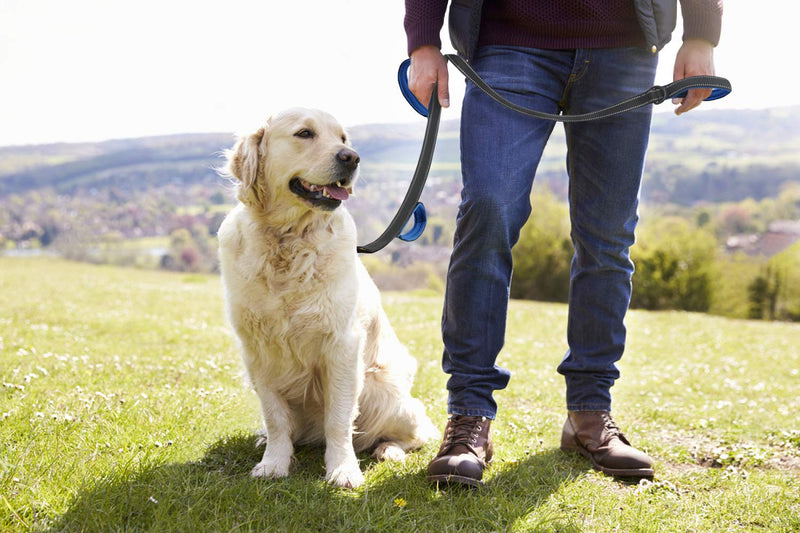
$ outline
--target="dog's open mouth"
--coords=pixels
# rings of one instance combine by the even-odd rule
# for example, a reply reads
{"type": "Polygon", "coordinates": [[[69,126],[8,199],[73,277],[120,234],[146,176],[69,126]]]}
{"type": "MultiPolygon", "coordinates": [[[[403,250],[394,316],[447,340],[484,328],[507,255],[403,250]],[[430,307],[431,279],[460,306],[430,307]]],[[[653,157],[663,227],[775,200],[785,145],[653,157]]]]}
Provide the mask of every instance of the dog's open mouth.
{"type": "Polygon", "coordinates": [[[325,185],[318,185],[312,184],[298,177],[290,179],[289,186],[291,191],[298,196],[308,202],[313,206],[328,210],[332,210],[338,207],[342,201],[347,200],[352,192],[352,185],[346,185],[341,182],[342,181],[325,185]]]}

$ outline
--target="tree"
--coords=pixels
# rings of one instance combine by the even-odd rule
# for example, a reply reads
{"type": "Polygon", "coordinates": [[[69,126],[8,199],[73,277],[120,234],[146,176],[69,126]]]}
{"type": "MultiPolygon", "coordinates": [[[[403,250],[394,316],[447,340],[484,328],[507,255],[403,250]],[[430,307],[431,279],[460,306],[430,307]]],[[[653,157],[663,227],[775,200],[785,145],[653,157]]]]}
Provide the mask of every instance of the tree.
{"type": "Polygon", "coordinates": [[[652,227],[643,229],[639,241],[631,251],[636,268],[633,281],[632,307],[648,309],[674,309],[706,312],[712,303],[712,285],[716,247],[715,238],[707,231],[692,227],[686,220],[678,218],[665,218],[657,221],[652,227]]]}
{"type": "Polygon", "coordinates": [[[773,311],[773,318],[779,320],[800,321],[800,241],[798,241],[769,260],[766,279],[772,278],[772,285],[779,284],[779,287],[772,287],[776,293],[773,311]]]}
{"type": "Polygon", "coordinates": [[[732,205],[725,209],[720,213],[719,220],[720,228],[724,235],[729,235],[738,234],[755,231],[756,228],[753,225],[751,219],[751,211],[746,208],[742,203],[732,205]]]}
{"type": "Polygon", "coordinates": [[[750,303],[748,317],[754,319],[761,319],[774,320],[776,317],[776,311],[778,300],[782,284],[782,276],[774,269],[768,265],[747,287],[749,303],[750,303]]]}
{"type": "Polygon", "coordinates": [[[228,200],[227,196],[221,191],[217,191],[211,195],[209,199],[212,205],[224,205],[228,200]]]}
{"type": "Polygon", "coordinates": [[[185,228],[180,228],[172,232],[170,239],[170,245],[168,253],[162,256],[160,264],[162,268],[173,270],[188,271],[201,271],[204,269],[203,262],[203,254],[200,246],[190,231],[185,228]]]}

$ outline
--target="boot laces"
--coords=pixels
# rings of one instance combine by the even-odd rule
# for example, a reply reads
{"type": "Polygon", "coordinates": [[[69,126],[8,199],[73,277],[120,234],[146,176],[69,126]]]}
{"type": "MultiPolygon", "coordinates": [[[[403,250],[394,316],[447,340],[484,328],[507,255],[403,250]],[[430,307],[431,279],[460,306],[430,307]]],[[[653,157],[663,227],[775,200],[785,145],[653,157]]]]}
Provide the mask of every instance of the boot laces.
{"type": "Polygon", "coordinates": [[[449,447],[458,444],[474,447],[477,443],[477,439],[486,421],[484,417],[464,416],[453,416],[450,420],[445,438],[449,447]]]}
{"type": "Polygon", "coordinates": [[[612,438],[616,437],[626,443],[628,443],[622,432],[618,426],[609,413],[605,413],[601,415],[603,420],[604,429],[607,433],[607,439],[609,440],[612,438]]]}

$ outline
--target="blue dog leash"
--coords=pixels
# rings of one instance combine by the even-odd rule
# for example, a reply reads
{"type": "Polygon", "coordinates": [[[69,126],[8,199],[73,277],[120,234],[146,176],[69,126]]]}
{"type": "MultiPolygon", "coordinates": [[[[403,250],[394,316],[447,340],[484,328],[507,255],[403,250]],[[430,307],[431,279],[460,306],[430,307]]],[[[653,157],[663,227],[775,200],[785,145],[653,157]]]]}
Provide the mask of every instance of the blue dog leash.
{"type": "MultiPolygon", "coordinates": [[[[441,109],[437,95],[438,82],[434,87],[429,105],[425,107],[413,94],[409,88],[407,72],[410,65],[410,58],[401,63],[398,72],[398,81],[402,94],[415,111],[428,119],[423,144],[411,184],[397,213],[383,234],[369,244],[357,247],[357,253],[373,253],[383,248],[396,237],[406,241],[413,241],[423,233],[426,223],[426,214],[424,206],[419,200],[431,166],[441,114],[441,109]],[[400,233],[413,215],[414,226],[405,233],[400,233]]],[[[520,106],[502,97],[481,78],[463,58],[448,53],[445,57],[468,79],[495,101],[508,108],[531,117],[561,122],[582,122],[607,118],[652,104],[659,104],[668,99],[685,97],[690,89],[701,88],[712,89],[711,95],[704,100],[711,101],[727,96],[733,88],[727,79],[714,76],[692,76],[661,86],[657,85],[644,92],[606,108],[589,113],[572,115],[550,114],[520,106]]]]}

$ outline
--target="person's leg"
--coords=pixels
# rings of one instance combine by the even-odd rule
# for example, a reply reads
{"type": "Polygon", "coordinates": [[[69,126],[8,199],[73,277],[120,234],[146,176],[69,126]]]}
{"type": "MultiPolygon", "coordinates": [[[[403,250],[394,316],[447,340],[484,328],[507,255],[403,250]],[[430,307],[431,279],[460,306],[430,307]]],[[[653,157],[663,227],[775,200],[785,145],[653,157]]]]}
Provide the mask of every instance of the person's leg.
{"type": "MultiPolygon", "coordinates": [[[[570,178],[570,209],[575,253],[572,264],[569,303],[568,336],[569,351],[557,370],[565,376],[567,387],[567,409],[576,411],[597,410],[611,411],[610,387],[619,376],[615,363],[622,357],[626,334],[624,318],[630,302],[633,267],[629,254],[638,218],[638,196],[649,134],[652,106],[597,121],[567,125],[568,171],[570,178]]],[[[657,56],[641,48],[582,50],[585,65],[570,84],[567,101],[568,113],[582,113],[604,107],[650,88],[654,80],[657,56]]]]}
{"type": "MultiPolygon", "coordinates": [[[[580,424],[593,426],[592,430],[604,439],[612,439],[618,432],[623,444],[627,442],[608,416],[602,415],[611,411],[610,389],[620,374],[615,363],[622,357],[626,336],[624,320],[630,301],[633,267],[629,253],[638,219],[638,196],[648,141],[652,106],[606,119],[566,126],[568,152],[567,165],[570,178],[570,207],[573,241],[575,249],[571,270],[568,328],[568,352],[557,370],[565,376],[567,409],[571,412],[565,431],[570,435],[583,431],[580,424]],[[592,416],[573,414],[594,412],[592,416]]],[[[582,113],[602,108],[650,88],[655,78],[657,56],[641,48],[581,50],[584,67],[575,74],[568,89],[566,104],[568,113],[582,113]]],[[[610,473],[621,475],[652,475],[648,458],[636,450],[625,446],[617,449],[614,465],[594,465],[610,473]]]]}
{"type": "MultiPolygon", "coordinates": [[[[461,125],[461,151],[463,186],[452,255],[448,272],[442,327],[444,345],[443,370],[450,375],[447,385],[449,393],[448,410],[450,416],[439,452],[428,467],[429,482],[480,485],[483,470],[493,456],[489,425],[498,411],[492,393],[507,386],[511,374],[494,363],[504,341],[512,264],[511,251],[530,212],[530,193],[534,175],[554,123],[529,118],[507,109],[493,101],[470,83],[465,94],[461,125]]],[[[485,80],[506,98],[519,104],[553,113],[557,111],[572,65],[572,54],[505,47],[485,47],[478,52],[472,65],[485,80]]]]}
{"type": "MultiPolygon", "coordinates": [[[[442,328],[444,345],[443,368],[450,376],[447,386],[449,391],[448,413],[495,418],[497,407],[491,393],[507,386],[510,373],[497,366],[495,360],[503,345],[512,266],[511,249],[530,213],[530,193],[534,175],[543,150],[554,124],[522,115],[499,105],[469,82],[465,95],[461,123],[462,198],[448,274],[442,328]]],[[[508,99],[522,105],[553,113],[557,111],[572,64],[571,53],[504,47],[487,47],[480,50],[473,61],[473,66],[486,82],[508,99]]]]}

